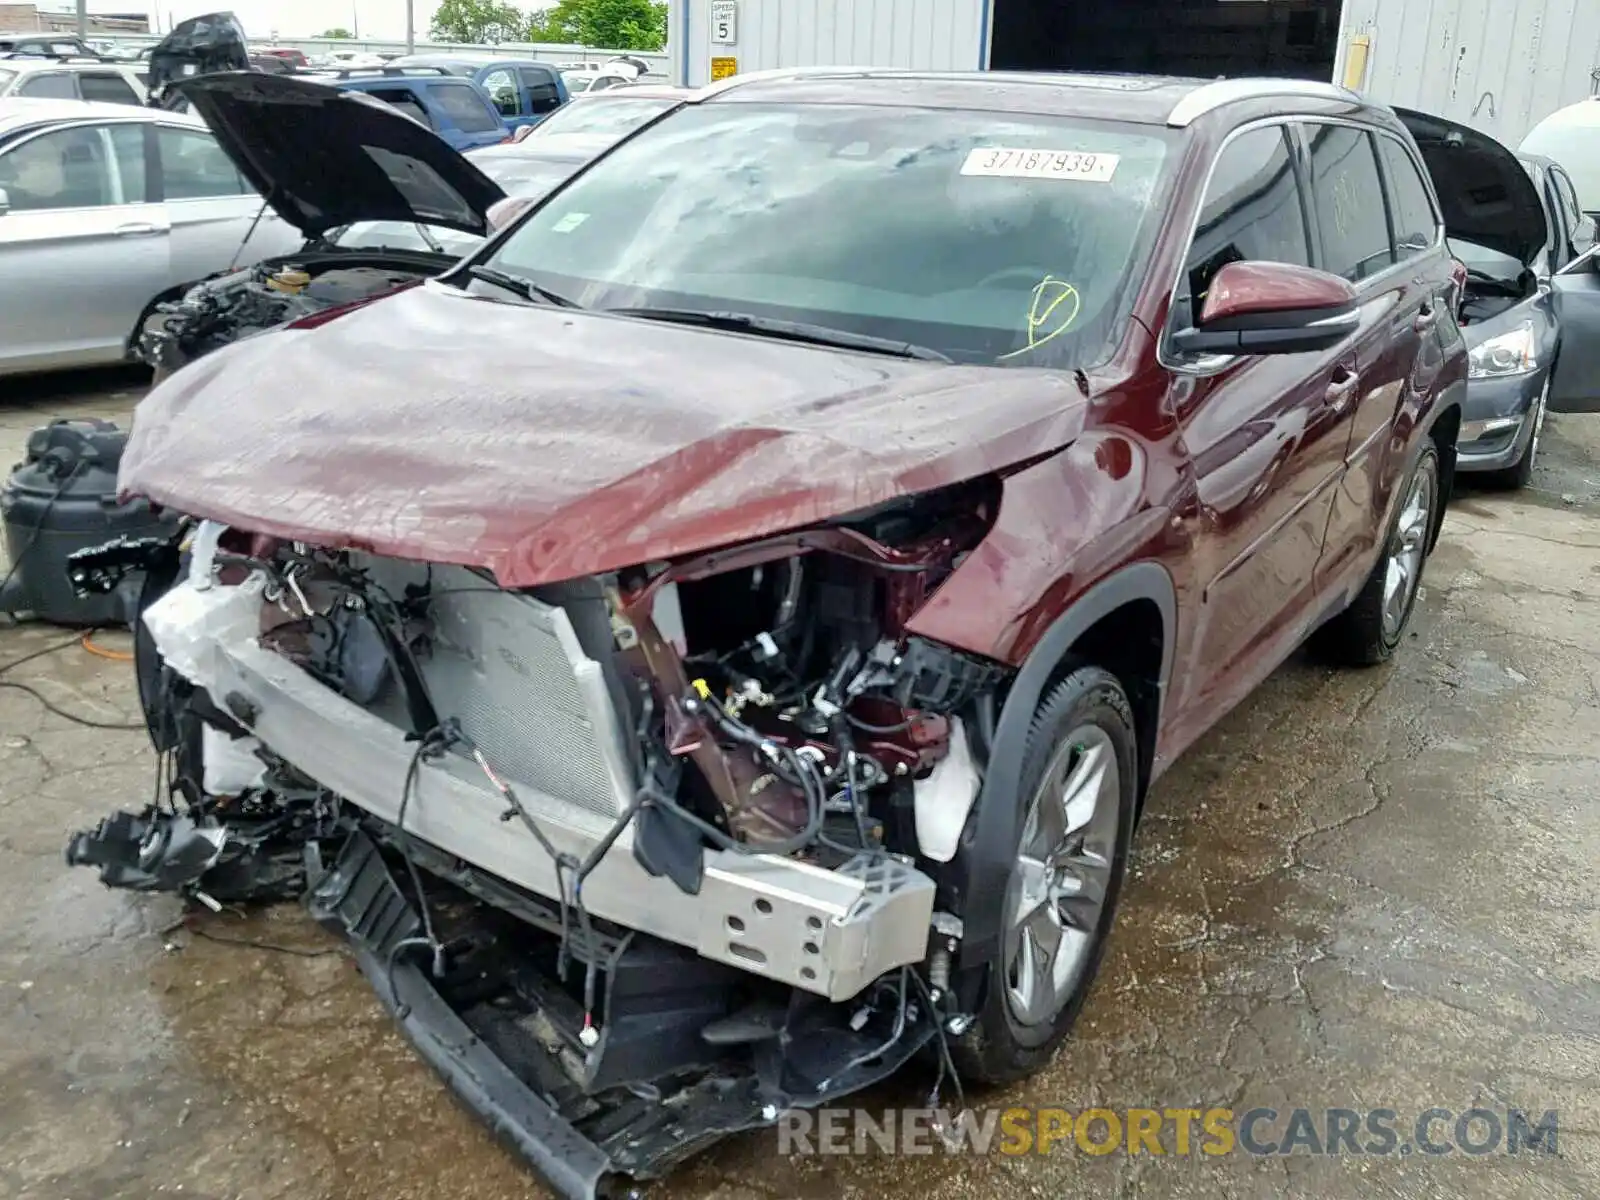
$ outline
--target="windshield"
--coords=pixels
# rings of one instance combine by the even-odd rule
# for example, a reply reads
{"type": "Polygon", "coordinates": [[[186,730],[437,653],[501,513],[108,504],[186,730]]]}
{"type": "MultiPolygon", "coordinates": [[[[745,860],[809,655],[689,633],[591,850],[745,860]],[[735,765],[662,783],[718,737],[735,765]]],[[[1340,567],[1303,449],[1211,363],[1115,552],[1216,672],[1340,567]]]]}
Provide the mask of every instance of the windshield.
{"type": "Polygon", "coordinates": [[[796,321],[927,347],[959,361],[1040,366],[1092,364],[1122,325],[1123,295],[1153,230],[1156,193],[1173,133],[1159,127],[1007,113],[841,106],[777,106],[734,102],[684,108],[611,152],[526,218],[486,262],[595,308],[690,308],[796,321]]]}
{"type": "Polygon", "coordinates": [[[1517,282],[1526,269],[1523,263],[1510,255],[1458,238],[1449,238],[1448,243],[1451,254],[1470,270],[1480,275],[1510,283],[1517,282]]]}
{"type": "Polygon", "coordinates": [[[553,133],[566,134],[604,134],[619,138],[680,102],[676,99],[641,97],[625,98],[618,96],[567,104],[544,119],[536,128],[540,136],[553,133]]]}
{"type": "Polygon", "coordinates": [[[570,93],[580,93],[588,90],[594,80],[594,75],[580,72],[562,72],[562,79],[570,93]]]}
{"type": "Polygon", "coordinates": [[[0,69],[0,94],[4,93],[7,87],[17,76],[18,72],[12,70],[0,69]]]}

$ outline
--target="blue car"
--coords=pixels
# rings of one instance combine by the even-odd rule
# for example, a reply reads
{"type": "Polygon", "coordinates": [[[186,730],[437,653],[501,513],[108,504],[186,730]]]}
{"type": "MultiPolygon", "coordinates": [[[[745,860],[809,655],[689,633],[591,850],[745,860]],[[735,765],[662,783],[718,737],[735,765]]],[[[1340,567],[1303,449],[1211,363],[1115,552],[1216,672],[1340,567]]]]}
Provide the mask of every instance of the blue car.
{"type": "Polygon", "coordinates": [[[354,69],[309,78],[347,90],[363,92],[388,103],[428,127],[453,148],[462,151],[506,141],[512,133],[490,96],[475,82],[437,67],[397,67],[392,65],[384,68],[354,69]]]}
{"type": "Polygon", "coordinates": [[[557,67],[535,60],[465,54],[461,55],[412,55],[396,59],[390,66],[401,68],[434,68],[471,80],[483,88],[511,130],[535,124],[570,100],[570,93],[557,67]]]}

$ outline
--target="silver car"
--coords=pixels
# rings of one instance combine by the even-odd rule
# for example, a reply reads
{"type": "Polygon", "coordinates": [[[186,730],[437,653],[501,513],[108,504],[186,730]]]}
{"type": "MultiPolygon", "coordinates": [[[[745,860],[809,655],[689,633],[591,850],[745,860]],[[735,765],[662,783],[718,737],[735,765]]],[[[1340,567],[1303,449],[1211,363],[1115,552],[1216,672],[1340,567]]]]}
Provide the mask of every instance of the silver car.
{"type": "Polygon", "coordinates": [[[157,301],[180,296],[191,284],[234,263],[244,265],[298,248],[303,236],[265,206],[260,195],[243,179],[199,117],[159,110],[67,100],[0,99],[0,375],[117,363],[132,357],[134,336],[157,301]]]}

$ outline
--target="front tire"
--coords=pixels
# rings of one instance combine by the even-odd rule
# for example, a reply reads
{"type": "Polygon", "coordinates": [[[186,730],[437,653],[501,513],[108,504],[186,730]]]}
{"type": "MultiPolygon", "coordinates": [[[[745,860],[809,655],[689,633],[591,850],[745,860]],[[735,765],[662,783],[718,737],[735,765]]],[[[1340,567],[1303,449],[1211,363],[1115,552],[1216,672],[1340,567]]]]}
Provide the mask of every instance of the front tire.
{"type": "Polygon", "coordinates": [[[1316,633],[1316,648],[1336,662],[1351,666],[1374,666],[1390,659],[1403,639],[1415,606],[1441,499],[1440,460],[1433,442],[1425,441],[1404,483],[1401,498],[1392,518],[1379,560],[1352,604],[1316,633]]]}
{"type": "Polygon", "coordinates": [[[1077,669],[1054,687],[1035,714],[1025,749],[1018,804],[1022,811],[1015,863],[1007,886],[1005,930],[995,959],[989,964],[987,991],[973,1024],[950,1048],[961,1075],[974,1083],[1001,1084],[1030,1075],[1047,1066],[1081,1012],[1103,955],[1125,873],[1138,790],[1137,745],[1132,708],[1117,677],[1096,666],[1077,669]]]}

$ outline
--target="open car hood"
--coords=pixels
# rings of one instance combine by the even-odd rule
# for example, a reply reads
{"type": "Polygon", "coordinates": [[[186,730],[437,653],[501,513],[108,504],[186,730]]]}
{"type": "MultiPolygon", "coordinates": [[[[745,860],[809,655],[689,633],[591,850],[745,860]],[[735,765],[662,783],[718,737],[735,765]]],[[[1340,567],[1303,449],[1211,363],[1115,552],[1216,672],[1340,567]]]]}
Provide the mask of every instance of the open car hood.
{"type": "Polygon", "coordinates": [[[1433,115],[1400,108],[1394,110],[1417,141],[1439,197],[1448,236],[1501,252],[1531,267],[1549,240],[1549,232],[1543,206],[1536,188],[1513,151],[1492,138],[1466,126],[1433,115]]]}
{"type": "Polygon", "coordinates": [[[428,129],[381,101],[289,75],[229,73],[184,79],[174,87],[206,121],[235,165],[282,217],[311,238],[355,221],[402,221],[441,226],[480,236],[488,232],[486,212],[504,193],[500,187],[428,129]]]}
{"type": "Polygon", "coordinates": [[[151,50],[148,75],[151,92],[159,96],[167,86],[183,78],[216,72],[249,70],[250,65],[246,36],[241,25],[231,12],[218,12],[195,17],[180,23],[151,50]]]}
{"type": "Polygon", "coordinates": [[[1081,433],[1089,401],[1069,372],[948,365],[855,354],[557,308],[493,302],[429,282],[318,325],[239,341],[202,358],[157,387],[142,402],[121,464],[120,491],[256,533],[413,559],[485,568],[505,587],[531,586],[667,558],[801,528],[894,499],[976,478],[1065,446],[1081,433]]]}

